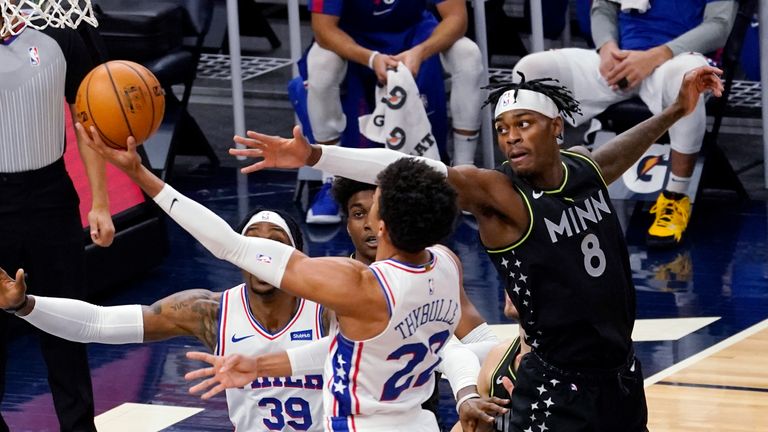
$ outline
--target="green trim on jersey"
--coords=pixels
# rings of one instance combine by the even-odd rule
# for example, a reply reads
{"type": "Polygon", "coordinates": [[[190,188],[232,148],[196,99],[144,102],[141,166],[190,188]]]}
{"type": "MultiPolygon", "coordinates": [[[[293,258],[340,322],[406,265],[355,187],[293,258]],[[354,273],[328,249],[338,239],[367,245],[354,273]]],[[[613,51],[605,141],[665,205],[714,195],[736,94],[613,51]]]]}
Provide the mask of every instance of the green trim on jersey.
{"type": "MultiPolygon", "coordinates": [[[[495,377],[500,376],[499,372],[502,366],[506,361],[510,354],[520,351],[520,339],[518,335],[512,341],[503,355],[500,359],[498,364],[492,373],[490,378],[489,393],[489,397],[499,397],[494,394],[494,387],[495,377]]],[[[514,358],[508,363],[507,370],[507,374],[503,374],[512,378],[513,383],[516,382],[516,373],[514,369],[514,358]]],[[[501,398],[507,399],[510,395],[507,395],[501,398]]]]}
{"type": "Polygon", "coordinates": [[[567,150],[559,150],[563,153],[581,158],[587,161],[596,171],[600,177],[603,183],[607,187],[608,185],[603,176],[602,171],[596,163],[591,158],[579,153],[567,150]]]}
{"type": "Polygon", "coordinates": [[[518,186],[513,184],[520,194],[523,199],[524,199],[529,216],[529,224],[528,229],[524,235],[517,241],[511,245],[505,248],[496,250],[487,249],[487,253],[502,253],[510,250],[515,248],[524,242],[528,238],[531,233],[533,229],[534,224],[533,211],[530,203],[527,196],[523,192],[518,186]]]}
{"type": "Polygon", "coordinates": [[[564,170],[564,174],[563,179],[559,187],[555,189],[549,190],[543,190],[541,191],[547,194],[553,194],[560,193],[565,186],[566,186],[569,176],[569,170],[566,164],[562,161],[561,162],[562,166],[563,165],[564,170]]]}

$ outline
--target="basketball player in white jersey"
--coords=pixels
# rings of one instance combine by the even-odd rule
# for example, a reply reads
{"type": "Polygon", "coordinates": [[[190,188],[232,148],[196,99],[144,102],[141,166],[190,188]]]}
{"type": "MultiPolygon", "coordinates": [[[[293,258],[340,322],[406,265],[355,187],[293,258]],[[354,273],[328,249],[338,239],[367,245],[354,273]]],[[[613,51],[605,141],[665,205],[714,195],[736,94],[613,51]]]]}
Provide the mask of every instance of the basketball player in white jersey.
{"type": "MultiPolygon", "coordinates": [[[[308,343],[321,337],[327,324],[323,322],[321,305],[291,295],[275,288],[247,272],[243,272],[245,282],[220,293],[201,289],[182,291],[160,300],[150,306],[131,305],[127,306],[101,307],[74,300],[27,295],[22,270],[18,270],[15,282],[0,268],[0,307],[7,308],[27,302],[16,314],[44,331],[72,341],[116,344],[149,342],[180,336],[194,336],[215,353],[223,355],[235,353],[249,355],[280,351],[308,343]]],[[[226,394],[230,419],[237,430],[246,431],[266,430],[305,431],[322,431],[322,374],[289,376],[255,380],[236,389],[229,389],[226,394]]],[[[302,234],[296,222],[288,215],[278,210],[255,210],[243,220],[238,231],[249,237],[267,238],[294,248],[303,249],[302,234]]]]}
{"type": "MultiPolygon", "coordinates": [[[[441,362],[440,351],[460,320],[459,290],[461,270],[458,258],[444,247],[429,247],[452,233],[457,211],[456,196],[442,175],[419,161],[407,160],[392,165],[381,173],[371,216],[378,238],[377,257],[382,263],[369,267],[353,259],[332,257],[311,258],[280,242],[241,236],[210,210],[176,191],[143,166],[133,139],[129,137],[125,151],[110,149],[91,129],[91,146],[139,185],[163,210],[216,256],[231,262],[273,286],[323,305],[335,312],[336,324],[332,330],[331,352],[327,358],[324,392],[325,429],[344,430],[382,430],[437,431],[435,416],[419,407],[432,391],[435,367],[441,362]]],[[[476,397],[477,359],[468,349],[463,360],[459,354],[450,357],[459,364],[449,376],[456,391],[463,420],[490,422],[494,419],[483,410],[503,412],[496,404],[476,397]]],[[[259,377],[258,372],[251,379],[230,387],[240,387],[259,377]]],[[[225,389],[220,384],[215,392],[225,389]]],[[[81,124],[77,128],[86,135],[81,124]]]]}

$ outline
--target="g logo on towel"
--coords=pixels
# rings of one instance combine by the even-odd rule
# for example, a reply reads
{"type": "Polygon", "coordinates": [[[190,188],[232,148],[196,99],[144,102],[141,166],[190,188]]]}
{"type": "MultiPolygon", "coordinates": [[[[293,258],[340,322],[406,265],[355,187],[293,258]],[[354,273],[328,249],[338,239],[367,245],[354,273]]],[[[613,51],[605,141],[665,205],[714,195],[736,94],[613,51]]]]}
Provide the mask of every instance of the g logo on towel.
{"type": "Polygon", "coordinates": [[[390,136],[387,140],[387,148],[394,150],[400,150],[404,145],[406,141],[406,134],[404,130],[400,127],[396,127],[390,132],[390,136]]]}
{"type": "Polygon", "coordinates": [[[382,98],[381,102],[385,103],[389,108],[395,110],[401,108],[405,103],[407,99],[407,93],[403,88],[399,86],[395,86],[389,93],[389,97],[382,98]]]}

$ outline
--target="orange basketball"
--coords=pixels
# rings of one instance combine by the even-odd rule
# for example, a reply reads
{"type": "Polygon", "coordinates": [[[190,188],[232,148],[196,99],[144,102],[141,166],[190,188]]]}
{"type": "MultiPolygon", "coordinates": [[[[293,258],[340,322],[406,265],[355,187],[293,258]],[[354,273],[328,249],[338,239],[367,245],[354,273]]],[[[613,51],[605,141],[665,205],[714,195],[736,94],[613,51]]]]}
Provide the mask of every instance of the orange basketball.
{"type": "Polygon", "coordinates": [[[116,60],[104,63],[93,69],[83,80],[78,89],[75,106],[77,119],[90,134],[90,126],[95,127],[104,143],[114,148],[124,149],[128,136],[134,136],[138,144],[142,143],[158,130],[163,117],[165,107],[164,90],[154,75],[142,65],[130,61],[116,60]]]}

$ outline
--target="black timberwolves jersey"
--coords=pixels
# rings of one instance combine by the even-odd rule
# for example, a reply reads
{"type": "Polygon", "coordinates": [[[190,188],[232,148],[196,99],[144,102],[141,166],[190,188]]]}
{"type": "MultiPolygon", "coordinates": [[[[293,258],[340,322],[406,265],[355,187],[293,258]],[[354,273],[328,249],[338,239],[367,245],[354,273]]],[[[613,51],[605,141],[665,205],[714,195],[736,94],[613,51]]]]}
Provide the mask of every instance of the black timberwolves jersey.
{"type": "MultiPolygon", "coordinates": [[[[516,373],[514,367],[514,362],[520,351],[520,340],[516,337],[505,352],[491,375],[490,392],[490,397],[498,397],[504,399],[510,399],[509,393],[503,386],[501,379],[506,376],[515,384],[516,380],[516,373]]],[[[512,405],[511,402],[503,407],[511,409],[504,414],[496,417],[495,422],[495,431],[500,432],[508,432],[510,429],[510,421],[512,414],[512,405]]]]}
{"type": "Polygon", "coordinates": [[[521,195],[530,215],[530,225],[519,241],[502,249],[487,251],[520,315],[520,322],[526,332],[526,342],[544,361],[567,368],[615,367],[625,363],[631,349],[631,335],[635,314],[635,294],[624,236],[601,174],[593,161],[582,155],[564,150],[560,152],[565,174],[561,186],[554,190],[538,190],[516,175],[507,163],[496,169],[506,175],[521,195]]]}

